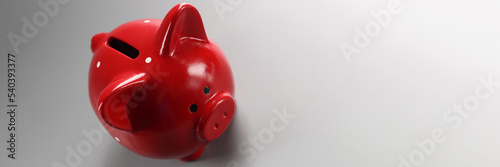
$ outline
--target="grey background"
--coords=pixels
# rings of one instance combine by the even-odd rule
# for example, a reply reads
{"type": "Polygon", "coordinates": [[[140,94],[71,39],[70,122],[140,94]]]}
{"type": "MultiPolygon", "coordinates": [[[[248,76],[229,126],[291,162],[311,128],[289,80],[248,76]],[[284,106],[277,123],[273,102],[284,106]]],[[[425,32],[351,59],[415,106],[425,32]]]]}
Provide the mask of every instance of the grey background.
{"type": "MultiPolygon", "coordinates": [[[[455,104],[463,104],[463,100],[474,94],[475,88],[482,83],[477,78],[492,75],[494,81],[500,81],[500,57],[498,53],[500,46],[499,1],[401,1],[402,12],[393,16],[390,24],[381,31],[361,53],[353,55],[349,64],[338,47],[340,42],[353,43],[355,26],[364,29],[366,24],[374,20],[371,11],[386,10],[388,1],[283,1],[243,0],[220,18],[213,4],[214,0],[204,1],[186,1],[197,7],[203,18],[207,33],[224,51],[232,67],[236,88],[237,113],[228,131],[220,138],[210,144],[199,160],[188,163],[175,160],[160,160],[145,158],[128,151],[106,134],[102,142],[93,148],[89,156],[83,156],[79,166],[158,166],[225,166],[232,160],[243,166],[395,166],[400,164],[399,155],[406,158],[419,147],[413,141],[431,138],[432,130],[439,128],[444,130],[447,140],[437,145],[432,155],[426,156],[422,166],[450,166],[459,167],[500,165],[500,113],[499,92],[493,92],[489,98],[480,102],[477,109],[455,130],[451,129],[452,123],[444,121],[442,115],[455,104]],[[274,133],[272,141],[251,160],[249,154],[240,153],[237,147],[268,128],[273,116],[273,109],[284,110],[297,116],[282,131],[274,133]]],[[[0,70],[0,166],[49,166],[56,161],[66,166],[65,157],[68,153],[65,147],[75,148],[79,142],[88,140],[81,131],[97,129],[99,124],[89,103],[87,91],[87,74],[91,58],[90,39],[96,33],[109,31],[119,25],[132,20],[148,18],[163,18],[170,8],[182,1],[121,1],[73,0],[61,6],[59,12],[26,44],[21,44],[17,59],[18,102],[20,106],[17,117],[17,160],[7,159],[7,116],[6,112],[7,94],[7,52],[14,52],[6,36],[9,31],[20,35],[23,15],[30,19],[34,13],[42,10],[35,0],[10,0],[0,2],[0,70]]],[[[217,0],[228,5],[226,0],[217,0]]]]}

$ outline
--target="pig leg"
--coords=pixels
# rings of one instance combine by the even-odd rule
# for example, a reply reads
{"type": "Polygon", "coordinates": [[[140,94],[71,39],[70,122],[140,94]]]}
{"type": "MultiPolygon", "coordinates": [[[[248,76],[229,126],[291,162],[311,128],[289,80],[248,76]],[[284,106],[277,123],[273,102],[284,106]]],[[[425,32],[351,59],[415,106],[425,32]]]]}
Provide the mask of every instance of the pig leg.
{"type": "Polygon", "coordinates": [[[178,159],[182,161],[187,161],[187,162],[196,160],[197,159],[200,157],[204,149],[204,147],[199,150],[185,157],[178,159]]]}

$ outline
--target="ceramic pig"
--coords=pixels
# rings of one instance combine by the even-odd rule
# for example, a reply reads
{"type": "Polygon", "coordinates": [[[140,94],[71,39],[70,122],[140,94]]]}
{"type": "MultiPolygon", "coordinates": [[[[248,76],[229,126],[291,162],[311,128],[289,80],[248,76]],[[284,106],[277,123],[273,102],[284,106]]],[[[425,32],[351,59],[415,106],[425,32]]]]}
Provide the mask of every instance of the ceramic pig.
{"type": "Polygon", "coordinates": [[[234,86],[232,73],[228,62],[221,50],[206,34],[201,17],[197,9],[188,4],[179,4],[172,8],[163,20],[157,19],[147,19],[131,21],[120,26],[108,33],[96,34],[91,41],[91,49],[94,55],[91,62],[89,73],[89,95],[91,104],[99,120],[114,139],[129,150],[146,157],[167,159],[176,158],[187,161],[191,161],[198,158],[207,144],[221,135],[229,125],[235,113],[234,86]]]}

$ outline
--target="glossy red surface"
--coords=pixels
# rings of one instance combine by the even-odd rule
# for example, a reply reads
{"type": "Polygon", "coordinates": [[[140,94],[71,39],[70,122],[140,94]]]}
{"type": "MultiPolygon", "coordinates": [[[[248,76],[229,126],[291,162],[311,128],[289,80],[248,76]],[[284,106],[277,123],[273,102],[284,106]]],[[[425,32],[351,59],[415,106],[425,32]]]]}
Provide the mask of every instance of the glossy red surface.
{"type": "Polygon", "coordinates": [[[206,36],[201,17],[197,10],[189,4],[179,4],[172,8],[163,20],[157,19],[145,19],[128,22],[107,33],[96,34],[91,40],[91,49],[94,54],[89,71],[89,95],[91,104],[99,120],[115,140],[133,152],[150,158],[177,158],[187,161],[191,161],[197,159],[207,144],[221,135],[229,125],[235,113],[234,84],[230,67],[223,53],[217,45],[206,36]]]}

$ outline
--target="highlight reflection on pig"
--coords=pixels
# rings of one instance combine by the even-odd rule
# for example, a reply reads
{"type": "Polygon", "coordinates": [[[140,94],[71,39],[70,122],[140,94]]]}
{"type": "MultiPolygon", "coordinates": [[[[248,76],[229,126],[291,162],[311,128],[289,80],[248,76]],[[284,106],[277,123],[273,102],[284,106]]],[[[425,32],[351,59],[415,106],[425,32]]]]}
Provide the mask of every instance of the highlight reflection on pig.
{"type": "Polygon", "coordinates": [[[157,19],[145,19],[128,22],[107,33],[96,34],[91,40],[91,48],[94,54],[89,71],[89,91],[90,101],[97,116],[100,121],[115,140],[133,152],[150,158],[177,158],[187,161],[191,161],[198,158],[207,144],[221,135],[229,125],[235,112],[234,89],[233,79],[230,67],[224,55],[217,45],[210,39],[206,35],[200,14],[194,7],[188,4],[179,4],[172,8],[163,20],[157,19]]]}

